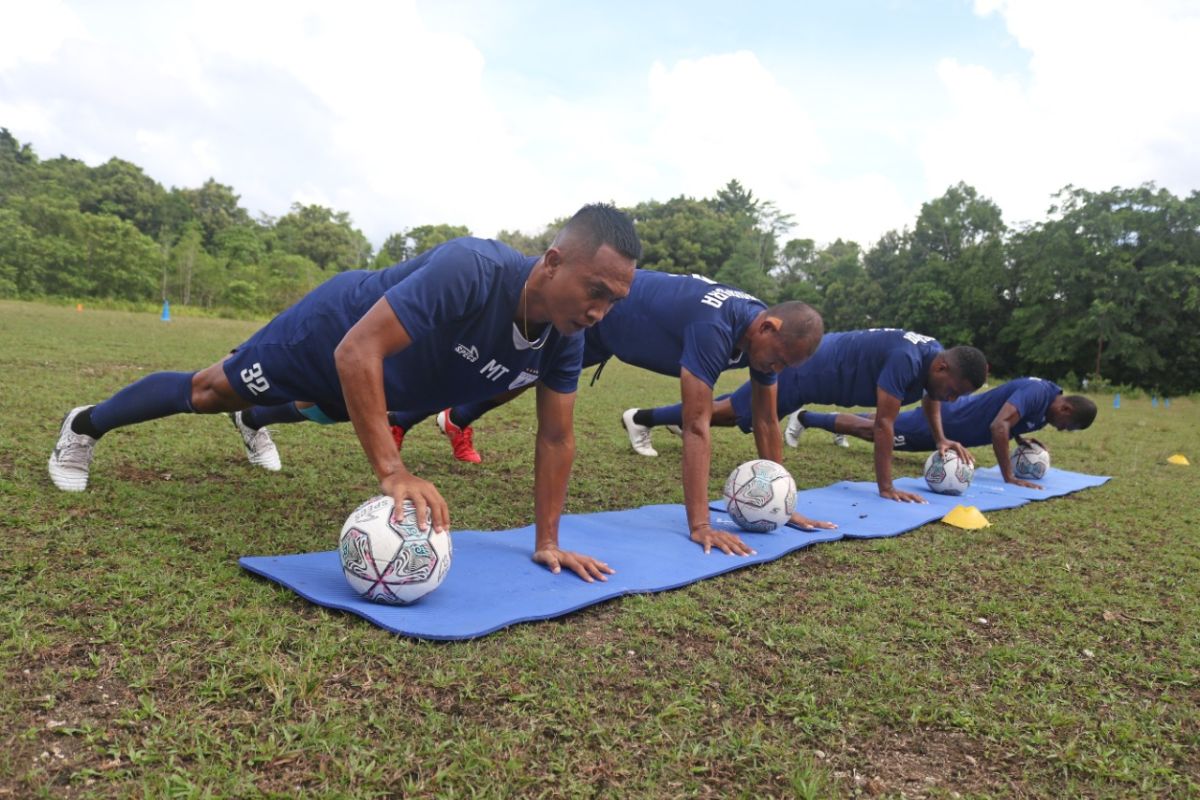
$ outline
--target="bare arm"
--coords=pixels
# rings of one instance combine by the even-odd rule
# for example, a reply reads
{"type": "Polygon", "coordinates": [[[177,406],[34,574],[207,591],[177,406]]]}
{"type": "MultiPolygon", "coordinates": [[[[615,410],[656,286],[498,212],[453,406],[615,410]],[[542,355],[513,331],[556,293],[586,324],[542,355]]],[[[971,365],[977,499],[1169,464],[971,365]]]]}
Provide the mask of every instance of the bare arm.
{"type": "Polygon", "coordinates": [[[714,545],[727,554],[745,555],[754,552],[735,534],[713,529],[708,508],[708,487],[711,463],[710,427],[712,411],[712,388],[685,368],[681,368],[682,422],[683,451],[682,460],[684,499],[691,540],[702,545],[707,554],[714,545]]]}
{"type": "Polygon", "coordinates": [[[777,386],[773,384],[768,386],[751,380],[751,399],[752,425],[757,451],[760,458],[769,460],[782,464],[783,457],[781,432],[778,419],[777,400],[777,386]]]}
{"type": "Polygon", "coordinates": [[[990,426],[993,450],[1000,470],[1005,482],[1040,490],[1041,486],[1016,477],[1012,467],[1009,450],[1009,443],[1012,433],[1012,428],[1020,419],[1020,411],[1011,403],[1006,402],[997,414],[990,426]]]}
{"type": "Polygon", "coordinates": [[[606,580],[605,574],[614,573],[607,564],[585,555],[558,549],[558,530],[575,453],[575,442],[573,432],[573,410],[575,394],[557,392],[539,383],[537,387],[537,407],[538,427],[535,451],[535,548],[533,559],[557,574],[564,565],[586,581],[606,580]]]}
{"type": "Polygon", "coordinates": [[[447,504],[433,484],[417,477],[408,471],[392,438],[387,423],[387,411],[383,377],[383,358],[409,347],[412,340],[386,300],[381,298],[346,334],[335,350],[334,356],[347,410],[362,448],[380,483],[381,491],[391,496],[399,508],[407,498],[415,505],[419,527],[425,528],[425,509],[431,510],[434,529],[449,531],[450,522],[447,504]]]}
{"type": "Polygon", "coordinates": [[[894,421],[899,412],[900,400],[882,389],[877,388],[877,404],[873,427],[874,465],[880,497],[906,502],[926,502],[920,495],[895,489],[892,480],[892,460],[894,444],[894,421]]]}
{"type": "Polygon", "coordinates": [[[926,395],[922,400],[922,407],[937,450],[943,454],[950,448],[966,463],[974,464],[974,456],[957,441],[950,440],[945,436],[941,419],[941,403],[926,395]]]}

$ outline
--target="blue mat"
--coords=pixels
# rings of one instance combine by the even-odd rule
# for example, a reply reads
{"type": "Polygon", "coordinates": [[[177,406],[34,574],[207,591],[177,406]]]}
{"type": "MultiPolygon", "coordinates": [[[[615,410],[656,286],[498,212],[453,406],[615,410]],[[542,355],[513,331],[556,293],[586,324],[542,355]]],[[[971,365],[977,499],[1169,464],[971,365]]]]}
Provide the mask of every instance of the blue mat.
{"type": "MultiPolygon", "coordinates": [[[[898,487],[921,491],[931,504],[901,504],[879,498],[874,483],[844,482],[798,493],[796,509],[806,516],[836,521],[840,529],[807,531],[791,528],[767,535],[737,531],[757,553],[743,558],[716,552],[706,555],[689,539],[682,505],[652,505],[630,510],[563,516],[560,525],[560,546],[604,559],[618,572],[606,582],[587,583],[569,574],[554,575],[530,560],[534,535],[532,526],[501,532],[455,531],[453,565],[442,586],[412,606],[394,607],[361,600],[345,582],[336,551],[278,556],[247,556],[238,561],[245,569],[286,586],[313,603],[357,614],[392,632],[423,639],[454,640],[476,638],[516,623],[553,618],[620,595],[668,590],[754,564],[775,560],[790,552],[820,542],[896,535],[941,517],[956,504],[974,505],[985,511],[1015,507],[1035,499],[1047,499],[1105,483],[1108,478],[1054,470],[1042,481],[1045,492],[1004,485],[997,469],[978,471],[969,493],[956,499],[932,494],[919,479],[900,479],[898,487]]],[[[714,505],[713,523],[718,528],[737,530],[719,503],[714,505]]]]}

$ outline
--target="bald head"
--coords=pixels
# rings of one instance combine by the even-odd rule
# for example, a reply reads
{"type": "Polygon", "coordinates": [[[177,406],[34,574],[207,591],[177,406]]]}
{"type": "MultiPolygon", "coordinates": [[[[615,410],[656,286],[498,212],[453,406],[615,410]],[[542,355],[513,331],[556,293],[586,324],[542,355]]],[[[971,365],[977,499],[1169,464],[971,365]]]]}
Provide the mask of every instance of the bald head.
{"type": "Polygon", "coordinates": [[[771,306],[767,311],[768,316],[780,320],[779,336],[786,342],[811,341],[815,343],[820,341],[824,332],[823,318],[818,311],[806,303],[799,301],[788,301],[771,306]]]}
{"type": "Polygon", "coordinates": [[[742,346],[747,350],[751,367],[761,372],[779,372],[788,367],[798,365],[809,359],[819,346],[824,330],[822,317],[814,308],[800,301],[788,301],[771,307],[757,316],[748,329],[742,346]]]}

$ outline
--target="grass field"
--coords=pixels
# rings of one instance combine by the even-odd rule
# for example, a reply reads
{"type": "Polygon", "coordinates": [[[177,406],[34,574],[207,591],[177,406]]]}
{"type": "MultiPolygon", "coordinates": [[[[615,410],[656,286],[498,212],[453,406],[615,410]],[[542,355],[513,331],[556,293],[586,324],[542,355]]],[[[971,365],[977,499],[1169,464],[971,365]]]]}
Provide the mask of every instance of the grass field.
{"type": "MultiPolygon", "coordinates": [[[[1200,794],[1200,469],[1165,464],[1178,451],[1200,466],[1200,403],[1187,397],[1153,409],[1148,398],[1096,396],[1102,412],[1089,432],[1040,434],[1062,467],[1115,476],[1106,487],[989,516],[993,526],[975,533],[932,524],[895,539],[822,545],[680,590],[612,601],[555,621],[521,625],[474,642],[437,644],[395,637],[355,617],[318,608],[238,568],[238,556],[331,549],[344,516],[376,488],[349,426],[292,425],[276,432],[285,471],[274,474],[252,468],[224,417],[177,417],[111,433],[100,444],[87,493],[59,493],[44,469],[62,413],[76,404],[94,402],[149,371],[205,367],[252,332],[254,323],[96,311],[0,302],[0,676],[0,797],[170,796],[175,797],[341,796],[750,797],[1194,797],[1200,794]]],[[[633,455],[617,420],[624,407],[674,401],[678,383],[614,363],[595,387],[581,386],[577,408],[578,455],[567,509],[575,513],[681,500],[678,439],[656,432],[657,460],[633,455]]],[[[477,425],[483,466],[458,465],[432,423],[414,429],[406,441],[406,461],[447,495],[457,529],[524,526],[531,517],[531,395],[477,425]]],[[[801,488],[872,476],[869,445],[857,441],[846,451],[812,435],[785,457],[801,488]]],[[[752,437],[722,429],[714,433],[713,494],[734,464],[753,456],[752,437]]],[[[897,474],[918,474],[924,456],[900,454],[897,474]]]]}

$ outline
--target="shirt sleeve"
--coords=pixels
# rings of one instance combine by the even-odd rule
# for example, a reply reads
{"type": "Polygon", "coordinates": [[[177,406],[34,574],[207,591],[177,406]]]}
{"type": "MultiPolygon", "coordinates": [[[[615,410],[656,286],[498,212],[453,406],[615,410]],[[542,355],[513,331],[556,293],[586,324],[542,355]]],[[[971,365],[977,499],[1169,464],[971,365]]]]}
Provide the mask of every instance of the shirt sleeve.
{"type": "Polygon", "coordinates": [[[915,347],[904,347],[896,350],[888,357],[877,380],[877,387],[888,393],[902,402],[910,387],[921,380],[922,360],[919,353],[915,347]]]}
{"type": "Polygon", "coordinates": [[[447,246],[439,249],[424,266],[387,290],[384,296],[412,340],[419,340],[441,325],[468,317],[478,311],[485,303],[498,270],[488,268],[487,262],[476,252],[458,246],[447,246]]]}
{"type": "Polygon", "coordinates": [[[545,386],[559,393],[572,393],[577,390],[579,377],[581,373],[584,344],[584,335],[579,334],[569,337],[562,337],[544,367],[540,380],[545,386]]]}
{"type": "Polygon", "coordinates": [[[714,386],[722,371],[730,365],[730,358],[734,349],[731,332],[725,327],[705,322],[698,322],[688,326],[684,333],[680,365],[706,383],[710,389],[714,386]]]}

